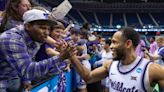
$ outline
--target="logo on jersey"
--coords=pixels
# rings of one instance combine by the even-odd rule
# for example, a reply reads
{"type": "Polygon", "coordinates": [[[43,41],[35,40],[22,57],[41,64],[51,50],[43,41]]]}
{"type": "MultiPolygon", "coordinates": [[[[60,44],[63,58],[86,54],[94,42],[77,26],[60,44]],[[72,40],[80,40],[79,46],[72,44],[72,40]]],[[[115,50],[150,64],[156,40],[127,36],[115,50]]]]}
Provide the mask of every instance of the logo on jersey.
{"type": "Polygon", "coordinates": [[[141,73],[142,71],[142,69],[141,68],[137,68],[136,71],[137,73],[141,73]]]}
{"type": "Polygon", "coordinates": [[[137,81],[137,77],[135,76],[131,76],[131,80],[133,80],[137,81]]]}
{"type": "Polygon", "coordinates": [[[117,75],[115,73],[111,73],[111,75],[117,75]]]}
{"type": "Polygon", "coordinates": [[[49,15],[48,13],[47,13],[43,13],[43,17],[44,15],[47,20],[49,15]]]}
{"type": "Polygon", "coordinates": [[[120,92],[139,92],[137,88],[134,86],[130,88],[131,87],[125,87],[123,82],[111,81],[111,87],[115,90],[116,90],[120,92]]]}

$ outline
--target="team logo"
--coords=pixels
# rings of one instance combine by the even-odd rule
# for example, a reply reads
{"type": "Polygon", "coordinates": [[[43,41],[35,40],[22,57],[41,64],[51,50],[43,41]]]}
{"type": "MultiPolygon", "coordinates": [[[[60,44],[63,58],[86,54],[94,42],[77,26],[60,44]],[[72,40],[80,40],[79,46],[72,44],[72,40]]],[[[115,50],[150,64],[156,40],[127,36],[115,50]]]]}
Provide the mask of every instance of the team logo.
{"type": "Polygon", "coordinates": [[[139,92],[139,91],[136,87],[132,85],[131,87],[127,87],[126,85],[127,83],[116,81],[110,81],[110,84],[111,88],[115,90],[115,92],[139,92]]]}
{"type": "Polygon", "coordinates": [[[49,15],[48,13],[47,13],[43,13],[43,15],[44,15],[47,20],[49,15]]]}
{"type": "Polygon", "coordinates": [[[137,73],[141,73],[142,71],[142,69],[141,68],[137,68],[136,71],[137,73]]]}
{"type": "Polygon", "coordinates": [[[131,76],[131,80],[133,80],[137,81],[137,77],[135,76],[131,76]]]}
{"type": "Polygon", "coordinates": [[[111,73],[111,75],[117,75],[115,73],[111,73]]]}

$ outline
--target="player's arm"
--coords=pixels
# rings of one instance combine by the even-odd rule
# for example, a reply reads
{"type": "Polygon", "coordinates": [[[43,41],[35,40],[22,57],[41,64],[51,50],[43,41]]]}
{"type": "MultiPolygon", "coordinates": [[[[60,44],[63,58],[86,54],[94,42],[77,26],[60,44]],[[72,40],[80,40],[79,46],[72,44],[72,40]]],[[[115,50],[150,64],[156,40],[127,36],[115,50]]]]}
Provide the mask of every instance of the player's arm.
{"type": "Polygon", "coordinates": [[[155,81],[155,83],[159,83],[160,87],[163,88],[164,88],[164,67],[161,66],[157,64],[151,64],[149,68],[149,76],[150,82],[152,85],[155,81]]]}
{"type": "Polygon", "coordinates": [[[101,80],[106,77],[108,76],[108,66],[110,66],[111,62],[110,61],[102,66],[102,67],[97,68],[92,71],[91,71],[84,67],[75,55],[73,57],[72,55],[71,62],[80,75],[85,81],[87,83],[91,83],[101,80]]]}

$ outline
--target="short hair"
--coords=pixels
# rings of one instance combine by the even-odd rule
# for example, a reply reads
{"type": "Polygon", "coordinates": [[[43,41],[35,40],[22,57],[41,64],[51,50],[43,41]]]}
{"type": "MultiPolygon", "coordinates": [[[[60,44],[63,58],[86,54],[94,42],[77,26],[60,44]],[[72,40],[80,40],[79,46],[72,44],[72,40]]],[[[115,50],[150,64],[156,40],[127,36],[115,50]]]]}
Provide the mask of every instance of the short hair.
{"type": "Polygon", "coordinates": [[[111,45],[111,39],[106,39],[105,42],[106,44],[111,45]]]}
{"type": "Polygon", "coordinates": [[[76,34],[80,35],[81,34],[81,30],[78,28],[74,28],[76,27],[70,29],[70,31],[71,34],[76,34]]]}
{"type": "Polygon", "coordinates": [[[66,21],[63,19],[58,19],[55,21],[61,22],[59,23],[64,24],[62,25],[66,28],[70,23],[66,21]]]}
{"type": "Polygon", "coordinates": [[[86,22],[88,23],[84,23],[82,27],[83,28],[87,30],[90,30],[90,23],[86,22]]]}
{"type": "Polygon", "coordinates": [[[160,44],[164,43],[164,37],[161,37],[157,38],[156,42],[158,43],[162,43],[160,44]]]}
{"type": "Polygon", "coordinates": [[[136,48],[140,41],[140,36],[138,32],[136,31],[131,27],[124,27],[126,28],[121,28],[117,31],[121,31],[122,32],[122,36],[126,39],[124,40],[131,40],[133,44],[134,48],[136,48]]]}
{"type": "Polygon", "coordinates": [[[150,38],[154,39],[152,40],[156,40],[154,36],[150,38]]]}
{"type": "Polygon", "coordinates": [[[50,31],[53,31],[55,29],[60,29],[64,30],[65,28],[63,25],[59,24],[55,25],[53,25],[50,27],[50,31]]]}
{"type": "Polygon", "coordinates": [[[97,35],[97,39],[100,40],[98,39],[104,38],[100,35],[97,35]]]}

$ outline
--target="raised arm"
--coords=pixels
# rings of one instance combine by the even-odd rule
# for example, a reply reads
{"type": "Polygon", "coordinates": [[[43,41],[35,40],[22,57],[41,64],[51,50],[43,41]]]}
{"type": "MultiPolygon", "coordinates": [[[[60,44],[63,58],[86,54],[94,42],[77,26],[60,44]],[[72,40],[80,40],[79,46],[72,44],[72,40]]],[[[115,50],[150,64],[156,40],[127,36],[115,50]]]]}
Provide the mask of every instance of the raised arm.
{"type": "Polygon", "coordinates": [[[110,61],[102,66],[102,67],[94,69],[96,70],[91,71],[84,67],[80,62],[75,55],[73,57],[72,55],[71,62],[80,75],[84,79],[86,83],[92,83],[103,79],[108,76],[108,67],[109,69],[108,65],[109,67],[111,63],[110,61]]]}

